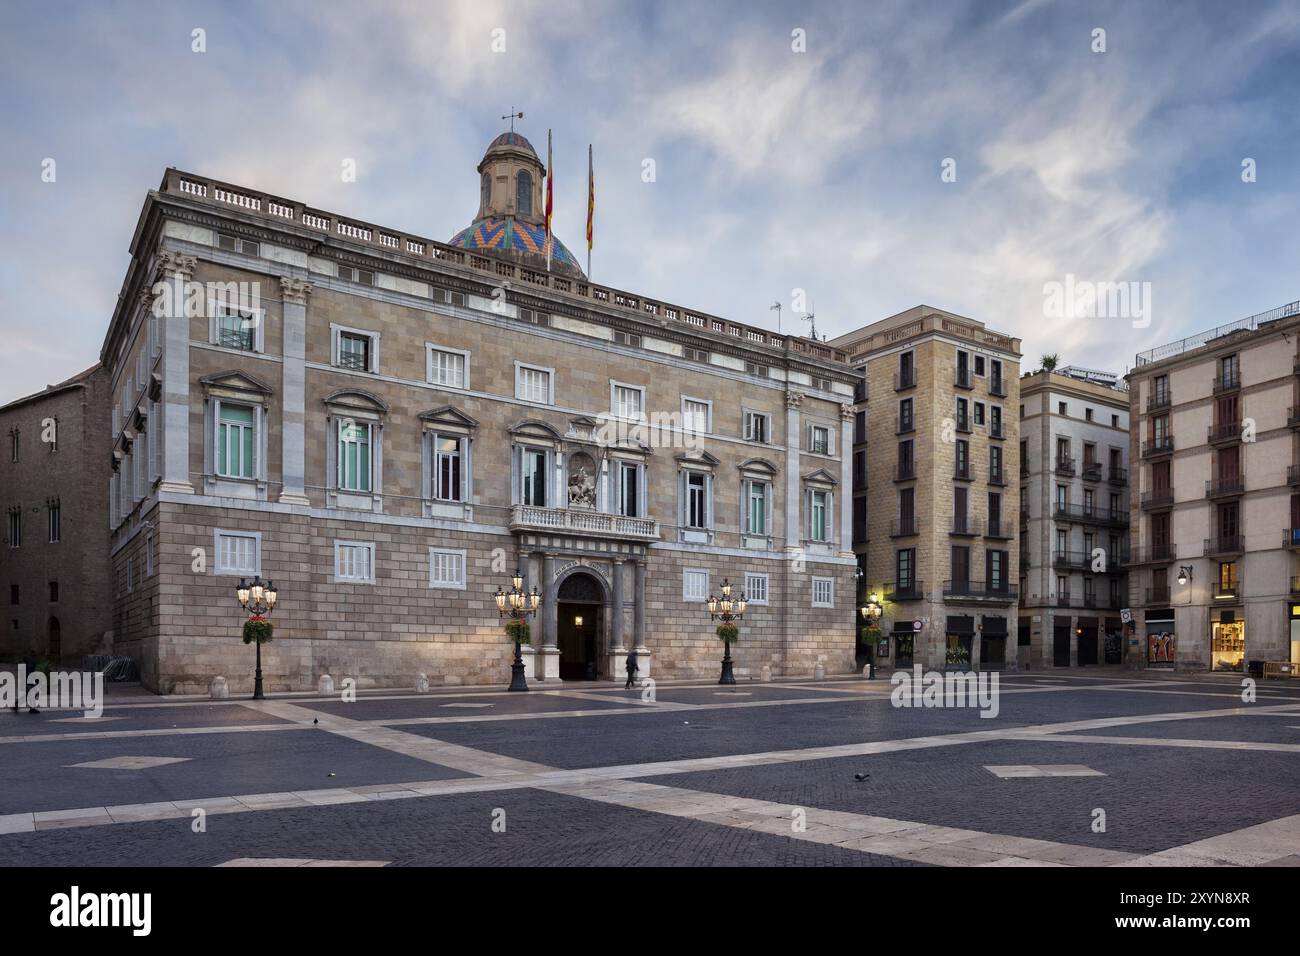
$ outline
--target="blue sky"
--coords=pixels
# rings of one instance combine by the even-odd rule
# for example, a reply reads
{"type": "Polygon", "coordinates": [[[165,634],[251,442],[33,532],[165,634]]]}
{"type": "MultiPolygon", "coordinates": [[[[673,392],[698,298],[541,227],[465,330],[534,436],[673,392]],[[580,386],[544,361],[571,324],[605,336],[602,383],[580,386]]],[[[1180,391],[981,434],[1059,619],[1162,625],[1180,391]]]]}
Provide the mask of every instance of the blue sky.
{"type": "Polygon", "coordinates": [[[1023,338],[1027,365],[1053,350],[1066,362],[1123,371],[1137,351],[1300,298],[1300,109],[1300,5],[1293,3],[812,2],[808,3],[389,2],[385,3],[8,3],[0,45],[0,301],[9,348],[0,352],[0,402],[67,377],[95,361],[123,277],[140,206],[168,165],[300,199],[323,208],[444,240],[470,221],[477,204],[476,163],[511,106],[527,114],[518,127],[543,151],[548,127],[555,130],[557,234],[582,258],[586,144],[594,143],[598,185],[595,281],[772,328],[778,299],[790,331],[792,289],[806,289],[822,332],[836,335],[922,302],[970,316],[1023,338]],[[1045,318],[1043,285],[1070,276],[1082,281],[1150,282],[1152,323],[1143,329],[1124,319],[1045,318]],[[1257,182],[1241,182],[1242,159],[1256,160],[1257,182]],[[193,29],[206,30],[207,53],[190,50],[193,29]],[[357,161],[357,182],[341,182],[343,159],[357,161]],[[957,181],[941,182],[943,159],[956,160],[957,181]],[[41,182],[44,158],[56,160],[57,181],[41,182]],[[792,30],[806,31],[806,53],[792,51],[792,30]],[[505,28],[506,52],[492,51],[493,29],[505,28]],[[1095,28],[1106,30],[1106,52],[1091,51],[1095,28]],[[656,181],[642,181],[644,159],[655,160],[656,181]]]}

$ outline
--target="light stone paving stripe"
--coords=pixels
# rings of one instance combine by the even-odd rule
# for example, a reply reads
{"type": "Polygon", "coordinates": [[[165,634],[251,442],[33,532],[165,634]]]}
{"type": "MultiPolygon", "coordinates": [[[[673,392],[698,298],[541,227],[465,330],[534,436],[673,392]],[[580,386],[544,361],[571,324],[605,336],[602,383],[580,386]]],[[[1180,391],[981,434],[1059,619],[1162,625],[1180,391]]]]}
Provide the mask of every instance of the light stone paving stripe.
{"type": "Polygon", "coordinates": [[[1093,735],[1051,734],[1034,739],[1072,743],[1100,743],[1137,746],[1153,746],[1202,749],[1213,749],[1300,753],[1300,744],[1276,743],[1270,742],[1175,738],[1093,735]]]}
{"type": "Polygon", "coordinates": [[[217,865],[217,867],[375,867],[386,867],[392,861],[338,860],[306,859],[295,858],[237,858],[217,865]]]}
{"type": "Polygon", "coordinates": [[[1300,814],[1263,823],[1141,857],[1123,864],[1127,866],[1253,866],[1268,865],[1300,853],[1300,814]]]}
{"type": "Polygon", "coordinates": [[[1006,779],[1021,778],[1107,776],[1105,774],[1082,765],[989,765],[984,768],[1000,778],[1006,779]]]}
{"type": "Polygon", "coordinates": [[[0,744],[33,743],[51,740],[64,741],[74,740],[130,738],[152,736],[181,735],[292,730],[302,730],[301,725],[283,724],[247,724],[243,725],[203,727],[171,728],[124,731],[78,732],[0,737],[0,744]]]}
{"type": "Polygon", "coordinates": [[[925,863],[952,866],[1017,865],[1113,865],[1134,859],[1136,854],[925,824],[867,815],[714,794],[673,787],[652,785],[648,788],[628,793],[596,786],[546,786],[544,790],[659,814],[691,818],[715,824],[925,863]],[[803,829],[794,825],[801,812],[803,829]]]}

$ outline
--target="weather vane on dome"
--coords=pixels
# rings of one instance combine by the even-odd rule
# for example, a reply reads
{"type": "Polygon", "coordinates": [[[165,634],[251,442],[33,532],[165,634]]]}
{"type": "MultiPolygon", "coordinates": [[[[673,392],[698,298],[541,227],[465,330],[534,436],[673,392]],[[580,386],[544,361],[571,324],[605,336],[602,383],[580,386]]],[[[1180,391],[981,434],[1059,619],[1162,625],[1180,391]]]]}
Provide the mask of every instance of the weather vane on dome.
{"type": "Polygon", "coordinates": [[[515,119],[520,119],[524,118],[524,114],[522,111],[518,111],[505,115],[500,118],[503,120],[510,120],[510,131],[513,135],[514,129],[514,123],[515,119]]]}

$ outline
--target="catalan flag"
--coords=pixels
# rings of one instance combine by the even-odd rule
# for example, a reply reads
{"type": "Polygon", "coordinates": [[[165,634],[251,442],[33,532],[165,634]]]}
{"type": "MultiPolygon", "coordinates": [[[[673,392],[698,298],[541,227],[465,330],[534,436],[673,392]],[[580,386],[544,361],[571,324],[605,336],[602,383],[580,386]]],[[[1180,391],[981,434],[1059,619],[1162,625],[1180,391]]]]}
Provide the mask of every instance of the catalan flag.
{"type": "Polygon", "coordinates": [[[592,159],[592,147],[589,143],[589,191],[587,217],[587,224],[586,235],[589,254],[593,247],[594,227],[594,171],[592,159]]]}
{"type": "Polygon", "coordinates": [[[548,156],[546,172],[546,188],[545,211],[547,266],[548,273],[551,267],[552,241],[553,178],[552,131],[548,128],[548,156]]]}

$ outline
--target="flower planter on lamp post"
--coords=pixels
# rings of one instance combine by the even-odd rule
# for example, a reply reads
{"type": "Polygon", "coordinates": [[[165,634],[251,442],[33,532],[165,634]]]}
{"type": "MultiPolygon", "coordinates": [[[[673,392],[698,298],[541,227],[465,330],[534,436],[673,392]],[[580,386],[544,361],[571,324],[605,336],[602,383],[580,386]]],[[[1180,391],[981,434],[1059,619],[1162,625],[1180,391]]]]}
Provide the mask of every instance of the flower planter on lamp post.
{"type": "Polygon", "coordinates": [[[731,596],[732,586],[726,578],[721,586],[722,599],[710,595],[707,602],[711,620],[722,620],[716,629],[716,634],[724,643],[724,655],[719,685],[734,685],[733,664],[730,652],[730,644],[738,638],[738,628],[735,621],[742,617],[748,603],[743,596],[733,602],[731,596]]]}
{"type": "Polygon", "coordinates": [[[511,589],[506,591],[499,587],[495,596],[500,618],[510,618],[505,626],[506,633],[514,641],[515,649],[514,661],[511,666],[512,676],[508,691],[528,691],[525,676],[525,666],[522,659],[521,644],[530,643],[530,628],[527,617],[536,614],[541,597],[535,585],[530,593],[524,591],[522,574],[517,570],[511,580],[511,589]]]}
{"type": "Polygon", "coordinates": [[[236,590],[237,598],[241,606],[250,616],[244,623],[242,637],[245,644],[252,643],[256,645],[256,659],[255,680],[253,700],[264,700],[260,646],[272,639],[273,629],[269,617],[277,603],[278,595],[272,581],[262,582],[259,574],[250,582],[241,577],[236,590]]]}

